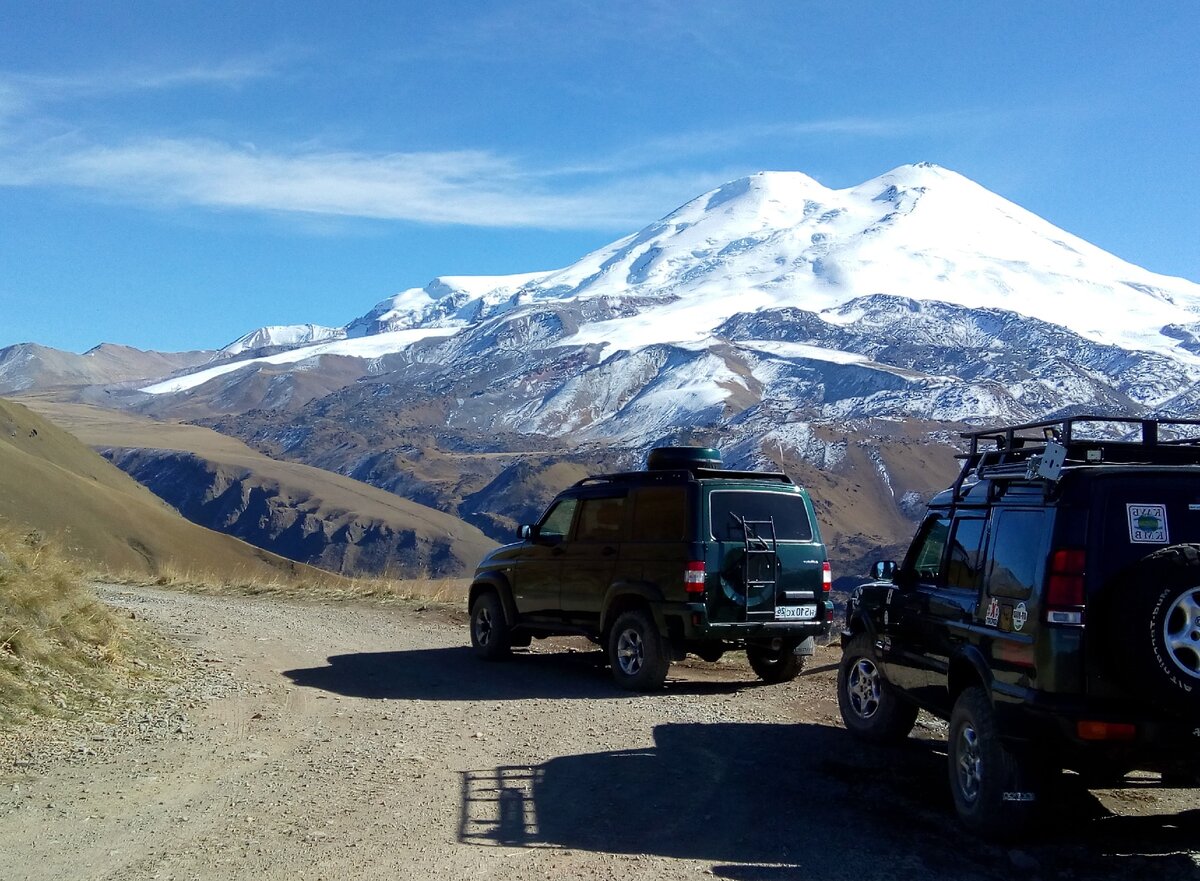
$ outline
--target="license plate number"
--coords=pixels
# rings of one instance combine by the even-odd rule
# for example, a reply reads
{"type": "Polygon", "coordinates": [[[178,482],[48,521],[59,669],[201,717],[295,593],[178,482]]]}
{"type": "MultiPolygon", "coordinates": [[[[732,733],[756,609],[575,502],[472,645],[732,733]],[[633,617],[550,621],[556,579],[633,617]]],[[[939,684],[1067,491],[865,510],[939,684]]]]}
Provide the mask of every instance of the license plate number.
{"type": "Polygon", "coordinates": [[[817,616],[817,605],[802,605],[800,606],[777,606],[775,610],[775,620],[814,620],[817,616]]]}

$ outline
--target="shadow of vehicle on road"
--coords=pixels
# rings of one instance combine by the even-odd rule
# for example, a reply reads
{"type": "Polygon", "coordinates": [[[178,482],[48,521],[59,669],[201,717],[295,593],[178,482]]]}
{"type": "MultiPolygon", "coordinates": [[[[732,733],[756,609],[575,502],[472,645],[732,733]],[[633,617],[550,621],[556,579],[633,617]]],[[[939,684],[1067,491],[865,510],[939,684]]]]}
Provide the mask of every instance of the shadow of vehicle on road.
{"type": "MultiPolygon", "coordinates": [[[[326,666],[288,670],[282,673],[299,686],[324,690],[338,695],[374,699],[400,699],[438,701],[519,700],[536,698],[607,699],[629,698],[634,695],[615,686],[604,664],[604,654],[598,651],[515,654],[509,662],[490,663],[479,660],[468,646],[391,652],[359,653],[330,656],[326,666]]],[[[761,686],[760,682],[698,681],[671,678],[665,688],[672,694],[721,694],[761,686]]]]}
{"type": "MultiPolygon", "coordinates": [[[[943,743],[915,738],[898,749],[870,749],[855,742],[840,728],[808,724],[667,724],[656,727],[654,747],[559,757],[538,765],[510,765],[463,773],[460,841],[483,846],[547,847],[716,861],[718,876],[737,879],[856,878],[1012,878],[1015,867],[1008,848],[983,843],[962,831],[955,821],[947,787],[943,743]]],[[[1200,868],[1186,852],[1200,841],[1200,810],[1172,817],[1111,817],[1085,790],[1076,791],[1041,831],[1017,847],[1045,874],[1081,878],[1104,876],[1198,879],[1200,868]]]]}

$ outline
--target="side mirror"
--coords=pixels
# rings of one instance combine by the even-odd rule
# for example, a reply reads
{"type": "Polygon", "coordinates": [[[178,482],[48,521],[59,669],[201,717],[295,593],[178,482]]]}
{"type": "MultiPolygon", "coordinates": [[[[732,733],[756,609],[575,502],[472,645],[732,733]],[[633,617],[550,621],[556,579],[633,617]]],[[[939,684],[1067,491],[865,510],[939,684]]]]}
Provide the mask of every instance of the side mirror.
{"type": "Polygon", "coordinates": [[[890,580],[894,578],[898,567],[895,561],[877,561],[872,568],[872,578],[877,581],[890,580]]]}
{"type": "Polygon", "coordinates": [[[536,525],[530,525],[526,524],[519,526],[517,533],[518,538],[522,540],[536,540],[539,534],[539,527],[536,525]]]}

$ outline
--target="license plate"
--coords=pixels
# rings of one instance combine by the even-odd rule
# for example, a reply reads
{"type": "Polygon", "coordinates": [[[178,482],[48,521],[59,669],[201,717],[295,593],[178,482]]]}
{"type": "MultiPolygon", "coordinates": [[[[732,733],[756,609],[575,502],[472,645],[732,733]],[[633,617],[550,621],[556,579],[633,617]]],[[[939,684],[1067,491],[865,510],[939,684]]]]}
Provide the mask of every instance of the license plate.
{"type": "Polygon", "coordinates": [[[777,606],[775,609],[775,620],[814,620],[817,616],[817,605],[802,605],[800,606],[777,606]]]}

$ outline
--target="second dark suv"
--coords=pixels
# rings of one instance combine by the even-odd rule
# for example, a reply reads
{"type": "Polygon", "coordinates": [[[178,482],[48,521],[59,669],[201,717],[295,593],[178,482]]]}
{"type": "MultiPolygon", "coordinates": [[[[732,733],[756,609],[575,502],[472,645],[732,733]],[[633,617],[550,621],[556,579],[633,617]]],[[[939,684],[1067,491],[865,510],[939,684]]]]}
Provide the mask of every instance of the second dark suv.
{"type": "Polygon", "coordinates": [[[968,827],[987,836],[1015,835],[1044,801],[1055,771],[1071,767],[1096,784],[1115,786],[1133,769],[1158,771],[1162,782],[1195,786],[1200,768],[1200,439],[1200,422],[1083,416],[963,434],[970,444],[959,479],[934,499],[903,563],[877,563],[874,581],[855,589],[848,606],[837,692],[843,720],[850,731],[877,743],[906,738],[921,707],[949,721],[949,780],[957,812],[968,827]],[[1192,439],[1167,438],[1188,432],[1192,439]]]}
{"type": "Polygon", "coordinates": [[[724,470],[716,449],[684,447],[652,450],[646,471],[587,477],[559,495],[536,524],[520,527],[520,541],[497,549],[479,564],[469,594],[472,645],[486,660],[506,657],[513,646],[528,646],[533,637],[578,633],[605,647],[615,680],[626,689],[651,690],[663,684],[670,663],[691,653],[711,662],[730,649],[745,649],[753,670],[766,682],[782,682],[796,676],[817,635],[828,633],[832,616],[830,569],[808,494],[783,474],[724,470]]]}

